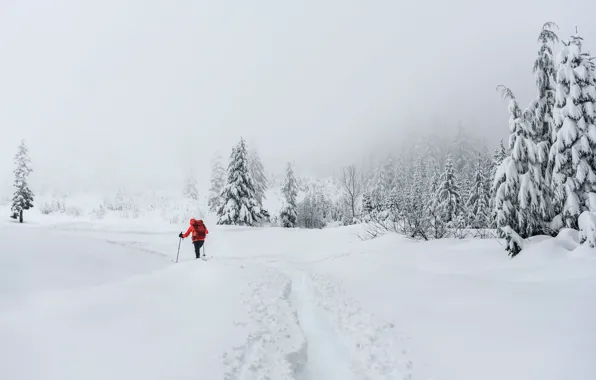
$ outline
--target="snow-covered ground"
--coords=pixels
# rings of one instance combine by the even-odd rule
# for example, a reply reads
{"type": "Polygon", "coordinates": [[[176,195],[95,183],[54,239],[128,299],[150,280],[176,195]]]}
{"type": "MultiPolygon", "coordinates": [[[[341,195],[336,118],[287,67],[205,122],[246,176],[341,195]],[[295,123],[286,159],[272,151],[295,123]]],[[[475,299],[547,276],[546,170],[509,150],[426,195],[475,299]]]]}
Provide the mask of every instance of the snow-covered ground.
{"type": "Polygon", "coordinates": [[[195,260],[190,241],[183,241],[178,264],[174,263],[178,246],[177,233],[187,225],[121,219],[85,220],[37,215],[23,225],[0,221],[0,378],[17,380],[124,379],[435,379],[458,380],[498,379],[551,380],[559,379],[590,380],[596,379],[596,251],[586,246],[577,247],[572,232],[559,239],[536,237],[515,260],[510,260],[497,240],[448,240],[417,243],[392,234],[368,242],[357,239],[358,226],[317,230],[223,227],[206,218],[210,233],[206,246],[207,260],[195,260]]]}

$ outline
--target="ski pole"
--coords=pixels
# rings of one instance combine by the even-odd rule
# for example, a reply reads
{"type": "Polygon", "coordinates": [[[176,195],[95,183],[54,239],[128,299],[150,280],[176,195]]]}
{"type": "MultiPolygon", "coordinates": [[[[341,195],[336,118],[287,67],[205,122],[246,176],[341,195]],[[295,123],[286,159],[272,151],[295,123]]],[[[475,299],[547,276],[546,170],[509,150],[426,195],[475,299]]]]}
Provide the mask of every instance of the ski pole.
{"type": "Polygon", "coordinates": [[[179,243],[177,255],[176,259],[176,263],[178,263],[178,259],[179,255],[181,242],[182,238],[179,238],[179,243]]]}

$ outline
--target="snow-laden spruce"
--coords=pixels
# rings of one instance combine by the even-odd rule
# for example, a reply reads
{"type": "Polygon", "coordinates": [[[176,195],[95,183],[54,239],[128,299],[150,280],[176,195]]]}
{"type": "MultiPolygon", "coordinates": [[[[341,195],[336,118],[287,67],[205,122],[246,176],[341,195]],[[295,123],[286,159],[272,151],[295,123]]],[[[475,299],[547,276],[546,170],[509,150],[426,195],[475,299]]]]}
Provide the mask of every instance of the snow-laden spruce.
{"type": "Polygon", "coordinates": [[[475,173],[473,182],[466,205],[467,219],[469,226],[476,229],[487,228],[490,221],[490,214],[489,205],[490,195],[487,191],[486,183],[487,183],[482,160],[479,157],[475,173]]]}
{"type": "Polygon", "coordinates": [[[212,164],[212,168],[210,181],[209,196],[208,202],[209,210],[213,212],[217,212],[222,204],[221,194],[224,186],[225,186],[226,172],[221,162],[221,158],[219,156],[214,159],[212,164]]]}
{"type": "Polygon", "coordinates": [[[21,224],[23,221],[23,212],[33,207],[34,194],[30,189],[28,185],[28,175],[32,172],[31,163],[28,152],[28,149],[23,139],[18,147],[18,151],[14,158],[14,161],[16,165],[14,172],[15,177],[14,182],[15,191],[12,199],[11,214],[12,219],[18,219],[21,224]]]}
{"type": "Polygon", "coordinates": [[[535,181],[538,185],[538,190],[544,197],[545,205],[541,217],[545,222],[553,218],[552,205],[553,193],[551,183],[551,176],[552,172],[549,154],[552,142],[551,138],[554,127],[553,112],[555,104],[555,64],[553,56],[553,46],[559,39],[557,35],[553,30],[558,26],[551,22],[547,22],[543,26],[538,38],[540,45],[533,69],[537,91],[537,99],[531,102],[529,107],[533,117],[533,128],[530,136],[537,148],[536,160],[540,167],[540,171],[535,173],[541,177],[535,181]]]}
{"type": "Polygon", "coordinates": [[[260,157],[255,149],[252,149],[249,155],[249,171],[253,181],[255,187],[255,191],[256,197],[258,203],[261,208],[264,207],[262,203],[265,198],[265,193],[268,187],[268,181],[266,177],[264,167],[260,158],[260,157]]]}
{"type": "Polygon", "coordinates": [[[229,166],[227,172],[227,182],[223,189],[221,194],[222,204],[218,211],[219,218],[217,224],[254,226],[266,217],[266,213],[260,207],[256,198],[256,192],[248,167],[248,157],[244,139],[242,138],[231,154],[229,166]]]}
{"type": "Polygon", "coordinates": [[[429,189],[425,205],[425,210],[429,219],[429,224],[433,238],[438,239],[443,238],[447,232],[445,223],[441,220],[441,213],[438,204],[437,189],[438,191],[439,182],[441,174],[439,171],[435,171],[432,175],[429,181],[429,189]]]}
{"type": "Polygon", "coordinates": [[[387,199],[388,194],[393,186],[395,178],[395,161],[390,157],[386,157],[385,161],[382,165],[378,165],[373,174],[370,184],[370,201],[374,210],[379,211],[383,209],[387,199]]]}
{"type": "Polygon", "coordinates": [[[416,160],[411,175],[412,179],[409,188],[405,189],[406,195],[400,213],[403,219],[403,223],[404,233],[412,237],[420,237],[428,241],[428,236],[430,220],[426,207],[426,201],[428,198],[428,179],[426,167],[423,156],[420,154],[416,160]]]}
{"type": "Polygon", "coordinates": [[[460,215],[463,211],[463,203],[461,198],[460,189],[455,172],[451,155],[448,155],[447,158],[444,171],[439,180],[439,184],[436,193],[436,206],[442,222],[448,224],[454,224],[458,215],[460,215]]]}
{"type": "MultiPolygon", "coordinates": [[[[497,227],[503,232],[512,230],[524,238],[543,232],[546,228],[544,216],[548,214],[547,203],[541,190],[546,185],[540,182],[544,180],[542,172],[540,147],[533,141],[533,114],[527,109],[522,112],[517,101],[510,89],[500,86],[504,98],[509,100],[509,111],[510,115],[509,124],[510,131],[509,146],[509,155],[505,157],[495,174],[493,186],[495,194],[495,205],[497,227]]],[[[509,244],[507,249],[511,255],[516,255],[521,248],[510,233],[506,238],[509,244]]]]}
{"type": "Polygon", "coordinates": [[[296,179],[294,175],[291,163],[287,162],[285,181],[282,190],[285,202],[280,215],[282,226],[288,228],[294,228],[297,224],[297,201],[298,187],[296,179]]]}
{"type": "MultiPolygon", "coordinates": [[[[540,45],[533,69],[537,91],[538,98],[530,104],[530,109],[534,115],[534,136],[537,143],[543,143],[550,147],[550,143],[553,127],[553,110],[555,103],[555,64],[553,54],[553,44],[559,40],[558,36],[552,29],[557,28],[556,24],[549,22],[544,24],[538,38],[540,45]]],[[[544,165],[546,166],[546,158],[540,158],[544,160],[544,165]]]]}
{"type": "Polygon", "coordinates": [[[550,159],[552,163],[552,178],[554,190],[554,206],[555,218],[552,224],[553,228],[559,229],[564,226],[577,229],[579,215],[586,210],[596,210],[596,158],[594,153],[596,149],[596,128],[595,124],[596,93],[593,66],[588,55],[582,52],[582,38],[575,34],[570,41],[563,41],[563,48],[558,57],[559,66],[556,81],[556,92],[554,109],[553,142],[550,152],[550,159]]]}

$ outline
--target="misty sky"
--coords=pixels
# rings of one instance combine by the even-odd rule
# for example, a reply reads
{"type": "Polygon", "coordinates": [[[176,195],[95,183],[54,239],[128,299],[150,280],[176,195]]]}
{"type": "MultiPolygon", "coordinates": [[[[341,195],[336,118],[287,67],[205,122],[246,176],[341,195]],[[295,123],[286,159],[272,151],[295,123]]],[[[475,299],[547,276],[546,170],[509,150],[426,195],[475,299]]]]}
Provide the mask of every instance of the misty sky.
{"type": "Polygon", "coordinates": [[[292,160],[301,174],[324,175],[371,152],[378,144],[397,139],[407,130],[456,128],[458,123],[494,143],[507,134],[507,107],[494,88],[500,83],[512,87],[524,105],[534,94],[532,67],[537,48],[536,38],[544,21],[557,22],[561,38],[567,38],[578,26],[587,50],[596,48],[596,2],[589,0],[416,1],[332,0],[275,1],[125,0],[80,1],[76,0],[2,0],[0,9],[0,190],[12,184],[12,158],[21,137],[27,140],[34,163],[36,183],[64,186],[92,186],[176,183],[189,171],[208,182],[211,158],[219,151],[227,161],[231,148],[242,134],[259,151],[267,170],[280,171],[285,161],[292,160]]]}

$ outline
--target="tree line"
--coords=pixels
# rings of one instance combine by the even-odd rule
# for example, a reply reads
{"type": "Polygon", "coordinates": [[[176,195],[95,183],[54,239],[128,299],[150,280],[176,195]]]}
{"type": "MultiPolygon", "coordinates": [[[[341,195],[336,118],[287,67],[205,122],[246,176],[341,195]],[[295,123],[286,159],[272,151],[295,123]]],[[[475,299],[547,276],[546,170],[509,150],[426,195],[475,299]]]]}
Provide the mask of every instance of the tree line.
{"type": "MultiPolygon", "coordinates": [[[[555,235],[563,228],[578,228],[579,215],[585,211],[596,211],[596,59],[583,49],[583,38],[576,33],[566,40],[559,40],[556,24],[549,22],[544,24],[538,36],[537,55],[532,68],[536,86],[536,97],[523,109],[510,87],[500,85],[496,88],[508,102],[510,138],[491,153],[484,144],[473,138],[461,127],[453,138],[447,139],[434,135],[413,139],[407,137],[396,151],[368,168],[357,168],[354,164],[344,168],[336,184],[341,190],[341,198],[332,200],[324,191],[324,186],[300,186],[290,163],[287,167],[283,188],[285,203],[279,218],[284,227],[320,228],[331,221],[338,221],[344,224],[366,223],[368,235],[373,236],[391,230],[416,238],[425,239],[464,236],[471,233],[481,236],[495,230],[507,243],[507,250],[512,257],[520,252],[525,238],[541,234],[555,235]],[[299,190],[305,193],[301,202],[296,201],[299,190]]],[[[210,207],[218,213],[220,224],[238,223],[250,225],[267,218],[261,203],[267,184],[258,155],[247,153],[243,139],[233,152],[227,172],[218,163],[213,168],[210,207]]]]}

